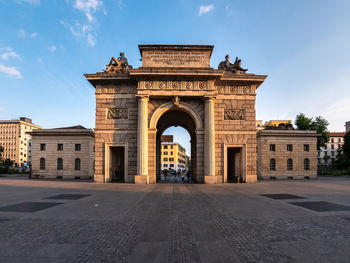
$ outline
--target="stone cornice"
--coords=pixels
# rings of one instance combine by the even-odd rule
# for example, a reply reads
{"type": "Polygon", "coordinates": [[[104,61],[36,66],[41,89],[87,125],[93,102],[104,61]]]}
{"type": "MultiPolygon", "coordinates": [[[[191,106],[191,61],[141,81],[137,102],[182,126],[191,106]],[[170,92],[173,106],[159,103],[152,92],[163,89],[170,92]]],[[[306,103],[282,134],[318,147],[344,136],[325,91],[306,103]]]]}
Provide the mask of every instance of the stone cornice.
{"type": "Polygon", "coordinates": [[[317,137],[321,135],[315,132],[317,131],[303,130],[260,130],[257,132],[257,136],[259,137],[266,136],[271,136],[290,137],[317,137]]]}

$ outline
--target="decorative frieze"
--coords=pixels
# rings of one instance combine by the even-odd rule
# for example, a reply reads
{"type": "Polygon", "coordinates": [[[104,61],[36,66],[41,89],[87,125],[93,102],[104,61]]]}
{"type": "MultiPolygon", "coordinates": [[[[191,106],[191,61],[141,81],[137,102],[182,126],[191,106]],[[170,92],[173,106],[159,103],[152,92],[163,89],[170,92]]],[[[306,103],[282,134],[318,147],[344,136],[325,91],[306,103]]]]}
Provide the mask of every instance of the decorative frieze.
{"type": "Polygon", "coordinates": [[[128,108],[108,108],[107,115],[107,119],[128,119],[128,108]]]}
{"type": "Polygon", "coordinates": [[[120,88],[119,87],[115,87],[109,88],[104,87],[102,88],[96,88],[96,94],[114,94],[119,92],[120,90],[120,88]]]}
{"type": "Polygon", "coordinates": [[[245,120],[245,110],[243,109],[225,109],[224,112],[224,120],[245,120]]]}
{"type": "Polygon", "coordinates": [[[239,95],[255,95],[256,90],[256,86],[252,85],[253,86],[216,86],[216,90],[218,94],[222,94],[239,95]]]}
{"type": "Polygon", "coordinates": [[[210,91],[214,90],[214,87],[213,82],[207,81],[139,81],[138,84],[138,89],[141,90],[173,90],[194,91],[206,91],[210,90],[210,91]]]}

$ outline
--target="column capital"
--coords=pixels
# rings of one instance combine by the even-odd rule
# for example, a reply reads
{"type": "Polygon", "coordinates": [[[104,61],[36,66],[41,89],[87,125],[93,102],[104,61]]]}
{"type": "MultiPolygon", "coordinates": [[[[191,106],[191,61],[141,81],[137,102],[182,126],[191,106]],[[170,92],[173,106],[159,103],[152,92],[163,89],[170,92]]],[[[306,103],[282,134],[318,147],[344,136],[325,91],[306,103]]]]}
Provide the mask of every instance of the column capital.
{"type": "Polygon", "coordinates": [[[205,102],[214,102],[216,99],[216,97],[214,96],[204,96],[203,99],[205,102]]]}
{"type": "Polygon", "coordinates": [[[136,97],[139,101],[143,101],[141,100],[148,102],[149,100],[149,96],[141,95],[136,95],[136,97]]]}

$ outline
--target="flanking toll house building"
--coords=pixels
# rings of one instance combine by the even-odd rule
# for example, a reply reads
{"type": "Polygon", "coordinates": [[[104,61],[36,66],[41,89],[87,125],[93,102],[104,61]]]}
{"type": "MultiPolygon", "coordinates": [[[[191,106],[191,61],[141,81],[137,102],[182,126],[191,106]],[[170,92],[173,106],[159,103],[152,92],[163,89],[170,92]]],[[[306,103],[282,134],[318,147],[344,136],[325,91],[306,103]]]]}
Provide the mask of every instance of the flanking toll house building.
{"type": "Polygon", "coordinates": [[[142,67],[133,69],[122,52],[119,58],[112,58],[105,71],[94,74],[85,74],[86,79],[96,88],[95,162],[94,181],[99,182],[112,182],[118,173],[118,181],[141,184],[154,184],[161,179],[161,136],[166,129],[172,126],[181,126],[187,130],[191,138],[191,177],[194,182],[211,184],[231,182],[238,178],[240,182],[257,182],[257,141],[255,108],[256,92],[267,76],[248,73],[241,66],[241,60],[237,58],[235,62],[231,64],[228,54],[215,70],[209,63],[214,46],[204,45],[140,45],[139,49],[142,57],[142,67]]]}

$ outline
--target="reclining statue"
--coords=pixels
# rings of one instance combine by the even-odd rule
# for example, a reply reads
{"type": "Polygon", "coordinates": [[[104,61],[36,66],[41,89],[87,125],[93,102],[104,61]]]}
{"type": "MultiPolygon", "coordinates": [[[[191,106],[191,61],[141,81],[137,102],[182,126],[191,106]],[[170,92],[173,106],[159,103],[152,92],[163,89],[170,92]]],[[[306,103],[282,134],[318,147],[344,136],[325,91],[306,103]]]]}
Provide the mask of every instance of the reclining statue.
{"type": "Polygon", "coordinates": [[[124,52],[120,52],[120,58],[119,56],[117,60],[115,57],[112,57],[108,65],[105,65],[108,67],[104,71],[108,73],[108,72],[112,71],[113,72],[118,72],[123,70],[124,69],[128,69],[133,67],[129,65],[127,59],[124,55],[124,52]]]}
{"type": "Polygon", "coordinates": [[[229,71],[229,72],[241,74],[245,73],[248,70],[241,67],[241,59],[238,59],[238,57],[236,57],[235,61],[233,64],[229,62],[229,55],[226,55],[225,57],[225,61],[220,62],[219,66],[218,64],[218,69],[221,70],[229,71]]]}

